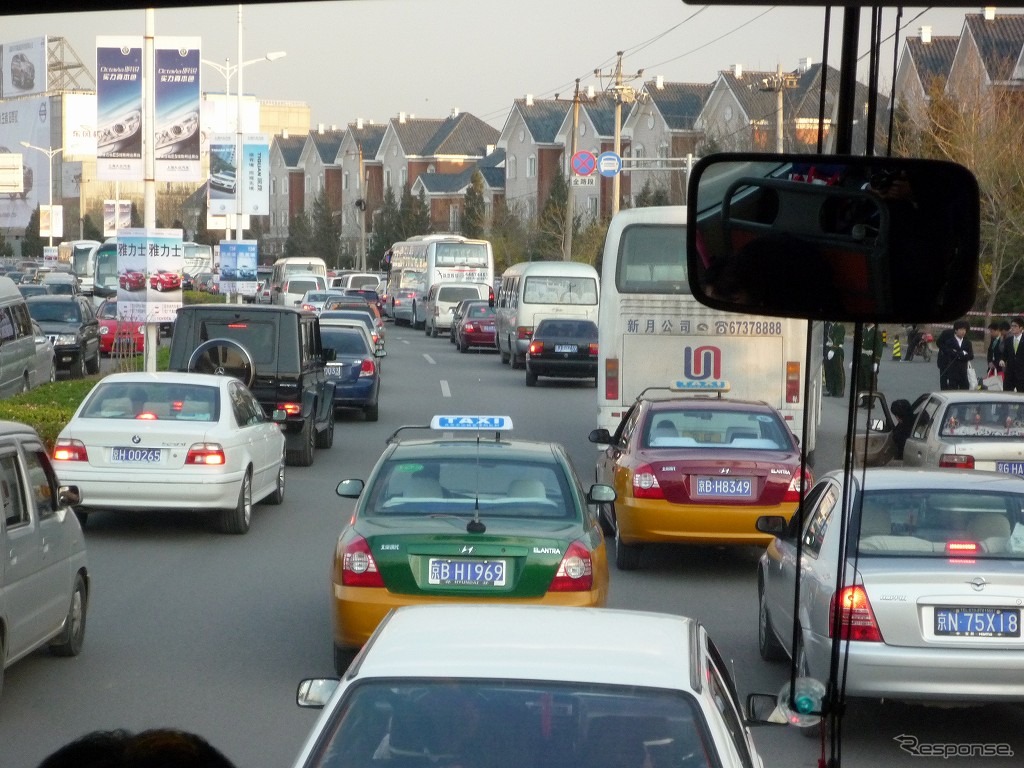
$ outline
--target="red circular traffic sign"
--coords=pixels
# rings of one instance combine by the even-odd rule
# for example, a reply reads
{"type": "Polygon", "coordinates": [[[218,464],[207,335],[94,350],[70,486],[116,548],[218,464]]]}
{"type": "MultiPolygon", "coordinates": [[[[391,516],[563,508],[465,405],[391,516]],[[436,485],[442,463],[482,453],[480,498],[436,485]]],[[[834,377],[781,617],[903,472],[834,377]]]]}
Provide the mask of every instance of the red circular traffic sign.
{"type": "Polygon", "coordinates": [[[594,173],[596,169],[596,157],[591,151],[581,150],[572,155],[571,162],[572,169],[575,174],[583,176],[588,176],[594,173]]]}

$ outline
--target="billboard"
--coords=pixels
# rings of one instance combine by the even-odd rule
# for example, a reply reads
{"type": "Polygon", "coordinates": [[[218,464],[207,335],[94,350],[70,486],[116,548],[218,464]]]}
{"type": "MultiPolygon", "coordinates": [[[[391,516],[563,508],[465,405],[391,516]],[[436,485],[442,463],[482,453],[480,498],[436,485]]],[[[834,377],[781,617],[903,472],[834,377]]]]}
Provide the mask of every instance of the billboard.
{"type": "Polygon", "coordinates": [[[251,215],[269,215],[269,137],[264,134],[245,134],[243,138],[243,155],[241,201],[241,211],[251,215]]]}
{"type": "Polygon", "coordinates": [[[44,204],[40,205],[39,234],[42,237],[46,237],[63,238],[63,206],[59,205],[51,205],[44,204]]]}
{"type": "Polygon", "coordinates": [[[183,232],[179,229],[160,229],[130,228],[117,231],[118,317],[133,322],[172,322],[182,303],[181,276],[184,265],[183,232]]]}
{"type": "Polygon", "coordinates": [[[47,52],[47,44],[45,36],[11,43],[5,43],[2,47],[2,79],[0,79],[0,97],[5,99],[42,94],[48,90],[47,52]]]}
{"type": "Polygon", "coordinates": [[[131,228],[131,200],[104,200],[103,207],[103,231],[104,237],[114,237],[120,229],[131,228]]]}
{"type": "MultiPolygon", "coordinates": [[[[18,153],[22,155],[22,191],[0,195],[0,229],[24,229],[37,206],[48,202],[47,186],[50,170],[50,161],[45,152],[23,147],[20,142],[26,142],[41,149],[50,150],[50,125],[51,100],[47,97],[35,97],[6,102],[0,106],[0,153],[18,153]]],[[[59,154],[54,157],[54,179],[58,179],[62,162],[59,154]]]]}
{"type": "Polygon", "coordinates": [[[257,281],[256,281],[258,257],[257,250],[257,240],[238,240],[236,241],[221,241],[219,246],[220,264],[220,279],[219,284],[221,293],[235,293],[246,296],[254,296],[256,292],[257,281]]]}
{"type": "Polygon", "coordinates": [[[236,159],[236,134],[216,134],[210,138],[210,175],[208,187],[208,212],[212,215],[233,215],[237,213],[235,203],[236,181],[238,169],[236,159]]]}
{"type": "Polygon", "coordinates": [[[142,136],[142,114],[143,102],[142,79],[142,40],[138,37],[102,37],[97,37],[97,107],[96,141],[97,145],[97,178],[101,180],[120,180],[143,181],[142,136]]]}
{"type": "Polygon", "coordinates": [[[157,181],[199,182],[202,178],[200,164],[201,134],[200,127],[200,37],[167,37],[157,38],[155,52],[155,177],[157,181]]]}
{"type": "Polygon", "coordinates": [[[96,158],[96,94],[67,93],[62,95],[63,103],[63,155],[66,160],[96,158]]]}

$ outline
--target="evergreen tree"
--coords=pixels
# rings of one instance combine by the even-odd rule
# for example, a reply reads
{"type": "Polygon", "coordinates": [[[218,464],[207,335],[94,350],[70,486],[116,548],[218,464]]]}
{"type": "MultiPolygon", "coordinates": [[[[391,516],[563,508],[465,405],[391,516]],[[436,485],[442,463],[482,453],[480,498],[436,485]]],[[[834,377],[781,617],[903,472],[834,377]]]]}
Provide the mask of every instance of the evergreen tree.
{"type": "Polygon", "coordinates": [[[43,248],[45,243],[39,234],[40,226],[40,209],[37,207],[30,216],[29,222],[27,223],[21,245],[21,257],[27,259],[42,259],[43,255],[43,248]]]}
{"type": "Polygon", "coordinates": [[[565,220],[569,190],[565,176],[559,167],[553,180],[548,198],[540,215],[534,244],[534,256],[536,260],[560,260],[563,256],[563,239],[566,224],[565,220]]]}
{"type": "Polygon", "coordinates": [[[8,241],[2,232],[0,232],[0,258],[10,259],[15,256],[14,251],[13,244],[8,241]]]}
{"type": "Polygon", "coordinates": [[[136,228],[140,228],[144,226],[144,220],[138,209],[136,203],[132,201],[130,211],[131,227],[136,228]]]}
{"type": "Polygon", "coordinates": [[[310,221],[312,232],[312,254],[324,260],[329,267],[340,267],[341,248],[340,239],[340,227],[328,200],[326,189],[322,189],[314,201],[311,213],[310,221]]]}
{"type": "Polygon", "coordinates": [[[401,235],[400,240],[414,236],[428,234],[433,231],[430,216],[430,211],[423,189],[418,197],[413,197],[407,184],[403,191],[401,203],[399,207],[401,224],[401,235]]]}
{"type": "Polygon", "coordinates": [[[308,216],[303,212],[292,218],[289,227],[289,233],[284,248],[285,257],[297,257],[313,255],[313,233],[308,216]]]}
{"type": "Polygon", "coordinates": [[[463,236],[476,239],[483,237],[486,231],[485,212],[483,193],[484,182],[482,174],[476,170],[472,175],[471,180],[464,199],[464,213],[461,230],[463,236]]]}
{"type": "Polygon", "coordinates": [[[378,262],[393,244],[404,239],[401,227],[401,215],[393,188],[389,185],[385,191],[381,206],[377,211],[373,219],[373,229],[370,237],[369,250],[367,257],[369,265],[378,262]]]}
{"type": "Polygon", "coordinates": [[[89,214],[86,214],[82,220],[82,227],[83,239],[95,240],[101,242],[104,240],[102,229],[93,222],[89,214]]]}
{"type": "Polygon", "coordinates": [[[503,198],[495,202],[490,231],[490,235],[495,261],[495,273],[499,274],[512,265],[528,260],[528,246],[529,236],[523,222],[522,218],[509,208],[503,198]]]}

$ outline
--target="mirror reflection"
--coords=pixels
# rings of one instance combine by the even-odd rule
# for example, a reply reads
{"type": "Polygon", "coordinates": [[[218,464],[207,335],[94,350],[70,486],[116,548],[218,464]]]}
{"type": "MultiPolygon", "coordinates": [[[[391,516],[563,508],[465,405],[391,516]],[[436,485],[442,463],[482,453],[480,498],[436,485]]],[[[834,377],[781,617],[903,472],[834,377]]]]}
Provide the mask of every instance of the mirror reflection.
{"type": "Polygon", "coordinates": [[[963,314],[973,303],[977,279],[979,218],[977,183],[968,169],[947,162],[863,157],[746,154],[712,155],[699,162],[691,175],[689,191],[688,256],[692,291],[702,302],[716,308],[766,315],[854,321],[901,322],[950,320],[963,314]]]}

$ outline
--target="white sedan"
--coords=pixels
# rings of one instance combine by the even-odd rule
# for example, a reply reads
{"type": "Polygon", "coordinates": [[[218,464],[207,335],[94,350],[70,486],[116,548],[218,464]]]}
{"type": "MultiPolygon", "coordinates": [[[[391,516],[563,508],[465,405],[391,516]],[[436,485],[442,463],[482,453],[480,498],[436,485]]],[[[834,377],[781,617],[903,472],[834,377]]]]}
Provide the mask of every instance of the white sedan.
{"type": "Polygon", "coordinates": [[[253,504],[265,498],[274,505],[283,502],[285,486],[284,436],[279,425],[265,416],[262,408],[244,384],[231,377],[204,374],[159,372],[155,373],[118,373],[107,376],[94,388],[59,435],[53,451],[54,465],[62,483],[78,485],[85,503],[77,510],[83,522],[91,509],[135,512],[163,509],[207,510],[215,512],[220,531],[243,535],[250,527],[253,504]]]}
{"type": "Polygon", "coordinates": [[[298,704],[325,708],[295,764],[296,768],[536,768],[555,764],[593,768],[701,768],[713,766],[759,768],[762,764],[744,722],[727,665],[698,621],[668,614],[553,606],[440,604],[403,607],[390,612],[341,679],[310,679],[299,684],[298,704]]]}

